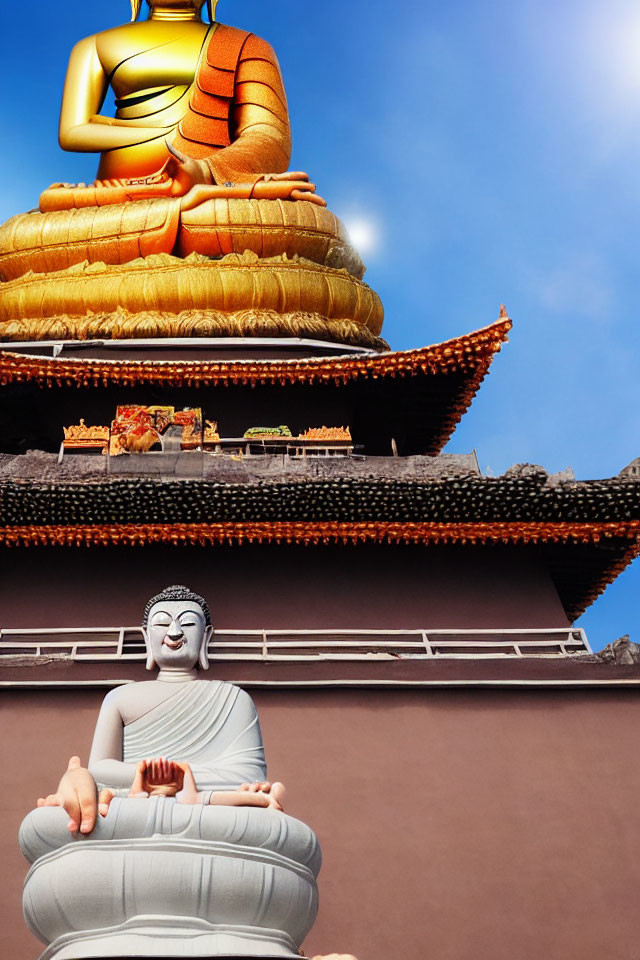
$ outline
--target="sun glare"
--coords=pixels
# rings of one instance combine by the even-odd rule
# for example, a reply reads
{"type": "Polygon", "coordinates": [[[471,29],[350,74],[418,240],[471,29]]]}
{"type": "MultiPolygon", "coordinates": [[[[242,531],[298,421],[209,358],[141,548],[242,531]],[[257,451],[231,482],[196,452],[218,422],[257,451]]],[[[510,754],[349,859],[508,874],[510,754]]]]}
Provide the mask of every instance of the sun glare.
{"type": "Polygon", "coordinates": [[[636,17],[625,24],[619,25],[617,30],[613,31],[614,39],[617,43],[612,44],[615,64],[613,71],[619,85],[624,88],[628,88],[637,95],[640,90],[640,20],[636,17]]]}
{"type": "Polygon", "coordinates": [[[359,253],[363,255],[374,253],[378,247],[379,239],[379,231],[376,224],[373,221],[360,217],[355,216],[351,218],[347,217],[344,222],[348,232],[351,243],[355,246],[359,253]]]}
{"type": "Polygon", "coordinates": [[[615,11],[616,15],[604,16],[594,14],[588,21],[588,32],[586,38],[591,70],[602,89],[602,94],[611,106],[611,97],[624,102],[631,98],[636,102],[640,88],[640,18],[635,10],[632,15],[620,10],[618,5],[615,11]]]}

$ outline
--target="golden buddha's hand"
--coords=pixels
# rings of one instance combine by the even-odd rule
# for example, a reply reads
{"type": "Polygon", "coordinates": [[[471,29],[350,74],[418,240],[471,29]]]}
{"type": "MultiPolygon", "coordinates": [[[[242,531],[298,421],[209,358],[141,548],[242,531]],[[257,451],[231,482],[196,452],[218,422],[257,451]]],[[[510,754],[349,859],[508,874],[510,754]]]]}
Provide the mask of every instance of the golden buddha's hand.
{"type": "Polygon", "coordinates": [[[316,193],[316,185],[310,182],[308,174],[299,171],[276,174],[266,174],[255,183],[251,196],[257,199],[276,199],[305,200],[326,207],[326,201],[316,193]]]}
{"type": "Polygon", "coordinates": [[[253,182],[214,184],[211,172],[207,164],[184,155],[167,140],[166,144],[171,156],[161,171],[162,175],[170,177],[174,182],[172,196],[188,196],[181,209],[188,210],[198,205],[206,199],[218,197],[268,199],[307,200],[326,207],[326,201],[315,193],[315,184],[310,183],[308,174],[301,171],[291,171],[283,173],[266,173],[253,182]]]}
{"type": "Polygon", "coordinates": [[[212,177],[209,168],[205,162],[196,160],[184,154],[176,148],[167,140],[166,146],[171,156],[167,161],[161,172],[174,181],[173,196],[184,196],[195,186],[201,184],[212,184],[212,177]]]}
{"type": "Polygon", "coordinates": [[[266,173],[252,184],[240,182],[236,183],[214,184],[210,170],[205,162],[196,160],[185,155],[166,140],[166,147],[172,155],[160,173],[174,180],[172,196],[185,196],[190,193],[187,203],[182,205],[182,209],[190,209],[201,201],[195,198],[211,195],[216,196],[243,197],[259,199],[276,199],[307,200],[326,207],[326,201],[317,194],[315,184],[310,183],[308,174],[302,171],[292,171],[281,173],[266,173]],[[208,192],[199,188],[208,186],[218,188],[208,192]]]}
{"type": "Polygon", "coordinates": [[[315,193],[315,184],[310,183],[307,174],[299,172],[283,174],[267,174],[252,183],[200,184],[193,187],[181,201],[181,211],[186,212],[209,200],[221,198],[234,199],[275,199],[297,201],[302,200],[309,201],[326,208],[326,201],[315,193]]]}
{"type": "Polygon", "coordinates": [[[183,765],[161,758],[140,761],[137,765],[136,774],[128,798],[141,798],[155,796],[174,797],[183,787],[185,775],[185,770],[183,765]]]}

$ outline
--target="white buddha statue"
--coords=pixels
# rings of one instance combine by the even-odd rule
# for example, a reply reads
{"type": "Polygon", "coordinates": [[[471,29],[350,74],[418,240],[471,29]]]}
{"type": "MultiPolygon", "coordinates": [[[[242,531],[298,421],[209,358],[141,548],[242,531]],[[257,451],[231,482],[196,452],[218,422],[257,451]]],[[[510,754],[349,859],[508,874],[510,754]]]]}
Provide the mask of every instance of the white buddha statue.
{"type": "Polygon", "coordinates": [[[145,610],[143,621],[147,642],[147,669],[161,668],[155,680],[117,687],[105,699],[97,723],[88,767],[96,782],[126,797],[132,787],[139,763],[149,758],[162,758],[189,765],[199,791],[215,792],[248,789],[247,783],[262,784],[267,791],[264,752],[257,713],[249,695],[232,684],[200,678],[195,668],[198,662],[203,671],[208,669],[207,649],[212,629],[210,614],[205,600],[185,587],[172,586],[150,600],[145,610]]]}
{"type": "Polygon", "coordinates": [[[32,866],[25,884],[24,908],[28,926],[47,946],[41,960],[76,960],[99,957],[214,957],[219,956],[294,957],[317,912],[316,878],[322,858],[316,839],[309,827],[283,813],[284,786],[268,782],[257,712],[249,695],[231,684],[202,678],[195,668],[208,669],[207,648],[213,626],[205,600],[184,587],[170,587],[148,602],[144,617],[149,669],[160,668],[156,680],[119,686],[106,696],[97,722],[88,769],[74,756],[55,794],[42,798],[20,827],[20,845],[32,866]]]}

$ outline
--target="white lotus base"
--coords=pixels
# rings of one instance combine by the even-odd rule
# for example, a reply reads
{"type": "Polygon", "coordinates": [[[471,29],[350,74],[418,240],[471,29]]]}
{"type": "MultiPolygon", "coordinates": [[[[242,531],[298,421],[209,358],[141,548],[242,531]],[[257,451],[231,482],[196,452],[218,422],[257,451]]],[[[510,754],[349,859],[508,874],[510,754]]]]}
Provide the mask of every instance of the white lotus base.
{"type": "Polygon", "coordinates": [[[314,834],[304,824],[273,809],[183,806],[170,799],[154,798],[147,800],[114,800],[107,819],[100,822],[90,838],[72,837],[66,830],[67,815],[58,807],[35,810],[24,820],[19,837],[24,854],[34,862],[24,884],[24,912],[29,927],[47,946],[40,960],[85,960],[108,957],[297,957],[299,946],[315,920],[317,909],[316,877],[322,859],[314,834]]]}

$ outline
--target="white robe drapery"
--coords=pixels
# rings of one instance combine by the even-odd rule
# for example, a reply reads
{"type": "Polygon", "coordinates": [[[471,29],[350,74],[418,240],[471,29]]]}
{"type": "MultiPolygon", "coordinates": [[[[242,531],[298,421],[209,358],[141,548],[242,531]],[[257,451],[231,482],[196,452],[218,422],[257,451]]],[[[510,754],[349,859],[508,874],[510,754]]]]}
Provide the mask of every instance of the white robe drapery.
{"type": "Polygon", "coordinates": [[[176,694],[123,728],[123,760],[127,763],[135,763],[142,759],[160,757],[190,764],[199,790],[222,790],[235,789],[242,783],[266,780],[266,765],[258,717],[251,698],[238,687],[221,681],[195,680],[184,685],[176,694]]]}

